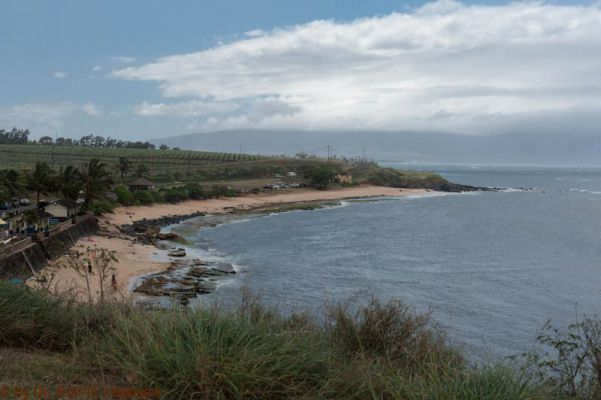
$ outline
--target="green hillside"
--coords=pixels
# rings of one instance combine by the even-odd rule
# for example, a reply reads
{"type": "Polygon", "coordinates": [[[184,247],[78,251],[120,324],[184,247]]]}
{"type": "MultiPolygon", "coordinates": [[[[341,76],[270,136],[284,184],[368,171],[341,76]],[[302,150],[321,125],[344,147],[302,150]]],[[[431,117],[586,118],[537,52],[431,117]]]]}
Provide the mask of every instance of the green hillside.
{"type": "Polygon", "coordinates": [[[57,167],[65,165],[77,165],[88,161],[93,157],[109,164],[115,164],[119,157],[126,157],[133,164],[144,164],[153,170],[164,172],[184,171],[193,168],[224,163],[232,163],[246,161],[266,160],[268,157],[247,154],[225,153],[194,151],[123,148],[112,148],[77,146],[50,146],[35,144],[23,144],[19,145],[5,144],[0,144],[0,168],[9,167],[22,167],[27,168],[39,161],[44,161],[57,167]]]}

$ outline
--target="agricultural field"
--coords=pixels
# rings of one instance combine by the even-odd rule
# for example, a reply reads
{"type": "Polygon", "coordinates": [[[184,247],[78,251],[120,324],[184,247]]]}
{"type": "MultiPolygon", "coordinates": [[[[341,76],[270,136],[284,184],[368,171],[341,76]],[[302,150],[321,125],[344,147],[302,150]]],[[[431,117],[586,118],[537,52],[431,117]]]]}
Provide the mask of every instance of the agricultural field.
{"type": "Polygon", "coordinates": [[[49,146],[29,144],[19,145],[2,144],[0,148],[0,168],[12,167],[17,168],[29,168],[38,161],[44,161],[56,168],[67,165],[78,165],[86,162],[93,158],[97,158],[106,163],[110,166],[116,164],[119,157],[126,157],[132,165],[143,164],[149,167],[151,171],[157,173],[172,172],[185,172],[191,169],[219,164],[235,163],[245,161],[265,160],[269,157],[244,154],[175,150],[138,149],[130,148],[110,148],[75,146],[49,146]]]}
{"type": "Polygon", "coordinates": [[[275,173],[285,175],[287,171],[298,170],[302,165],[337,164],[338,162],[319,160],[301,160],[289,158],[244,154],[178,150],[139,149],[133,148],[112,148],[77,146],[51,146],[35,144],[0,144],[0,168],[30,169],[39,161],[45,162],[55,170],[68,165],[78,167],[94,158],[106,163],[109,171],[114,171],[120,157],[125,157],[129,162],[130,170],[129,174],[130,178],[138,166],[143,164],[148,170],[147,175],[152,177],[158,183],[169,183],[187,176],[207,181],[240,180],[272,178],[275,173]]]}

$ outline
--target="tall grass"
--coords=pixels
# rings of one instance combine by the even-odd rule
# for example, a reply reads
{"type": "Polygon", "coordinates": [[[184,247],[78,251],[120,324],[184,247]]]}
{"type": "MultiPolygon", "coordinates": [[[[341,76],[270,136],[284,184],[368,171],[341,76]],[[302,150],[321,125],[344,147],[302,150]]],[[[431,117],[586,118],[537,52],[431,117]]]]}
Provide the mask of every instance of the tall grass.
{"type": "Polygon", "coordinates": [[[0,347],[14,347],[49,350],[75,354],[74,359],[84,370],[110,372],[112,381],[124,386],[160,388],[165,399],[501,399],[540,399],[538,388],[524,383],[512,369],[473,369],[467,366],[458,352],[448,345],[444,335],[427,314],[420,314],[402,303],[382,303],[376,300],[355,309],[340,305],[326,307],[324,320],[302,314],[282,315],[247,297],[238,309],[228,311],[213,307],[191,310],[146,311],[128,309],[117,305],[89,306],[20,287],[0,283],[0,347]]]}
{"type": "Polygon", "coordinates": [[[62,351],[70,349],[101,326],[109,323],[112,317],[112,313],[109,306],[81,304],[68,296],[57,297],[46,292],[13,285],[0,281],[0,347],[31,348],[62,351]]]}

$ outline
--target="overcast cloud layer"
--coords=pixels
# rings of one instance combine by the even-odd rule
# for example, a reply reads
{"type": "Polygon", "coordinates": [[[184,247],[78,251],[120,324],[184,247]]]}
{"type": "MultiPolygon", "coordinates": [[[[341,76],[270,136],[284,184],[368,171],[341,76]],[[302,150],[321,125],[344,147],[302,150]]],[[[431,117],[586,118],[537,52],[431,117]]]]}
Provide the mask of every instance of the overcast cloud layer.
{"type": "Polygon", "coordinates": [[[441,0],[407,13],[397,13],[347,22],[321,21],[273,30],[248,32],[243,39],[198,52],[164,57],[148,64],[113,71],[112,76],[131,80],[156,81],[165,100],[164,104],[142,103],[133,109],[138,115],[150,117],[167,115],[191,118],[190,128],[202,130],[244,128],[345,129],[432,129],[473,133],[487,133],[511,130],[543,130],[552,127],[558,115],[596,119],[601,109],[601,10],[599,3],[588,6],[560,6],[541,3],[514,3],[500,6],[468,5],[449,0],[441,0]]]}

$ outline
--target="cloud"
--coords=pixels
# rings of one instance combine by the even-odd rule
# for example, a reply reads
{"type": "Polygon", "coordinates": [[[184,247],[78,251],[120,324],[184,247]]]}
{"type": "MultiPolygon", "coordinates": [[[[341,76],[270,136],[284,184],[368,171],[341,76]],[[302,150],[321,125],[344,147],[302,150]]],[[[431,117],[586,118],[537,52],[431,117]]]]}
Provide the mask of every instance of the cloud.
{"type": "Polygon", "coordinates": [[[122,56],[114,56],[110,58],[112,60],[119,63],[126,64],[130,64],[136,61],[136,58],[132,57],[122,56]]]}
{"type": "Polygon", "coordinates": [[[102,70],[103,66],[102,68],[102,65],[97,65],[93,67],[92,70],[93,72],[97,72],[101,70],[102,70]]]}
{"type": "Polygon", "coordinates": [[[161,111],[190,106],[191,99],[202,99],[202,110],[209,109],[207,102],[245,104],[229,115],[217,115],[203,121],[208,128],[232,126],[274,128],[341,129],[438,129],[480,133],[506,129],[506,120],[529,121],[528,114],[535,117],[579,110],[601,110],[601,98],[596,90],[591,90],[601,73],[601,10],[598,5],[554,5],[538,2],[497,5],[468,5],[452,0],[440,0],[410,11],[344,22],[324,20],[266,31],[249,31],[243,38],[202,51],[165,57],[144,65],[132,66],[113,71],[112,76],[130,80],[155,81],[165,98],[187,99],[178,106],[157,105],[161,111]],[[271,107],[287,108],[291,111],[260,116],[271,107]],[[277,104],[260,104],[265,98],[277,100],[277,104]]]}
{"type": "Polygon", "coordinates": [[[69,102],[62,102],[60,103],[46,103],[36,104],[30,103],[18,105],[6,108],[0,108],[0,127],[8,128],[14,126],[24,128],[28,128],[33,131],[41,131],[46,132],[64,128],[66,119],[79,114],[90,116],[97,116],[102,114],[93,103],[77,104],[69,102]]]}
{"type": "Polygon", "coordinates": [[[134,108],[134,113],[141,116],[148,116],[152,117],[163,116],[192,117],[203,116],[218,113],[222,113],[232,111],[238,108],[238,106],[232,103],[224,102],[208,102],[196,100],[188,101],[169,104],[161,103],[155,104],[144,102],[134,108]]]}
{"type": "Polygon", "coordinates": [[[58,79],[63,79],[67,77],[69,75],[66,72],[58,71],[54,73],[53,76],[58,79]]]}

